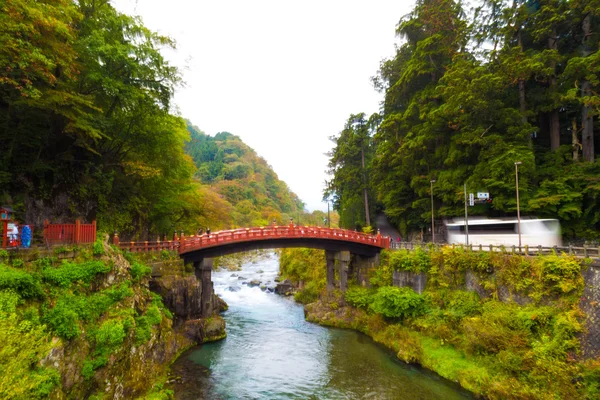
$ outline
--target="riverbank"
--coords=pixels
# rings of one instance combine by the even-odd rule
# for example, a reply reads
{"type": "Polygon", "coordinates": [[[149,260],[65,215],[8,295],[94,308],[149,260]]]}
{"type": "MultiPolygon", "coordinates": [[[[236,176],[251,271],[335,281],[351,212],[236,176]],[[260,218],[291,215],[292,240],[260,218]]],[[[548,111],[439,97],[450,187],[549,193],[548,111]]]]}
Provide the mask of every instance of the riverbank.
{"type": "MultiPolygon", "coordinates": [[[[307,320],[324,325],[359,330],[394,351],[398,358],[408,363],[417,363],[460,385],[476,395],[488,398],[525,398],[540,399],[553,398],[594,399],[600,394],[600,361],[596,358],[583,360],[581,346],[585,317],[579,305],[583,290],[583,267],[580,261],[568,256],[526,257],[469,252],[446,248],[440,251],[388,252],[382,254],[380,266],[371,272],[370,288],[352,286],[344,295],[337,291],[327,294],[321,285],[319,299],[304,306],[307,320]],[[408,288],[394,287],[394,277],[398,272],[423,275],[427,283],[424,293],[419,294],[408,288]]],[[[297,265],[324,270],[324,266],[310,263],[311,256],[301,261],[302,251],[284,250],[281,269],[284,277],[290,266],[283,263],[292,258],[297,265]]],[[[295,270],[292,275],[310,277],[295,270]]],[[[305,297],[300,290],[296,297],[301,300],[305,297]]],[[[304,281],[299,286],[308,286],[310,282],[304,281]]]]}
{"type": "Polygon", "coordinates": [[[150,290],[150,269],[145,261],[162,262],[163,277],[151,281],[164,289],[170,285],[173,303],[179,303],[176,292],[196,293],[200,287],[193,276],[187,277],[182,263],[167,252],[148,255],[153,260],[143,260],[130,253],[123,253],[99,240],[92,246],[70,246],[41,251],[31,250],[24,254],[0,252],[0,341],[3,345],[0,351],[0,397],[5,399],[80,398],[133,398],[144,396],[156,399],[171,398],[172,392],[164,388],[169,365],[184,351],[199,342],[222,338],[224,334],[224,322],[217,315],[208,320],[193,319],[200,310],[169,308],[169,302],[150,290]]]}

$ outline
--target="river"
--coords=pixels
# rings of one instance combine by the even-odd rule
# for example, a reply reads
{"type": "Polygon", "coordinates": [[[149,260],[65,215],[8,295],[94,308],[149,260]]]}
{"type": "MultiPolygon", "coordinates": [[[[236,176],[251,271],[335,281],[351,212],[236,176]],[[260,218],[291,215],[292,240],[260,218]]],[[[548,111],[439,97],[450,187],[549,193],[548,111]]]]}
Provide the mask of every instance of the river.
{"type": "Polygon", "coordinates": [[[369,337],[353,331],[328,328],[306,322],[304,318],[303,307],[289,298],[266,292],[257,287],[248,287],[247,282],[257,279],[272,286],[278,271],[278,260],[276,254],[260,261],[243,265],[241,272],[222,271],[212,272],[215,291],[229,304],[229,310],[222,314],[227,323],[228,336],[225,340],[196,347],[183,354],[173,365],[171,370],[176,382],[172,385],[177,399],[396,399],[463,399],[472,397],[450,382],[428,371],[402,363],[390,352],[373,342],[369,337]]]}

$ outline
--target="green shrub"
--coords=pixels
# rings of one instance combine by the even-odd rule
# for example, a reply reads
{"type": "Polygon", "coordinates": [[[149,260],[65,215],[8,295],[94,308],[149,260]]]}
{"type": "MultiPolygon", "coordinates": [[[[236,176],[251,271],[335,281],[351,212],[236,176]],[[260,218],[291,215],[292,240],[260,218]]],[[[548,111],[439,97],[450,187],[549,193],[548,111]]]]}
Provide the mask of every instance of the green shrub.
{"type": "Polygon", "coordinates": [[[474,292],[457,290],[451,292],[448,299],[447,310],[454,316],[458,318],[480,314],[482,309],[481,301],[478,294],[474,292]]]}
{"type": "Polygon", "coordinates": [[[428,271],[431,266],[431,259],[429,253],[418,246],[416,249],[410,250],[400,250],[393,252],[390,256],[389,262],[392,269],[395,270],[407,271],[419,273],[428,271]]]}
{"type": "Polygon", "coordinates": [[[103,234],[99,232],[98,237],[94,243],[92,249],[92,254],[95,256],[101,256],[105,254],[103,239],[100,238],[105,236],[103,234]]]}
{"type": "Polygon", "coordinates": [[[71,263],[67,262],[56,268],[47,267],[42,270],[42,278],[48,282],[63,287],[69,287],[73,282],[80,281],[88,284],[95,278],[97,274],[110,272],[111,268],[110,266],[101,261],[89,261],[82,263],[71,263]]]}
{"type": "Polygon", "coordinates": [[[98,353],[111,352],[118,348],[124,341],[126,334],[123,321],[116,319],[111,319],[103,322],[94,334],[94,340],[96,347],[96,352],[98,353]]]}
{"type": "Polygon", "coordinates": [[[39,298],[43,297],[43,291],[39,279],[35,276],[22,270],[19,270],[0,263],[0,290],[5,290],[12,289],[22,297],[25,298],[39,298]]]}
{"type": "Polygon", "coordinates": [[[48,396],[60,381],[60,375],[55,369],[38,366],[39,361],[47,355],[52,346],[47,333],[43,326],[26,320],[20,320],[15,310],[20,300],[19,296],[14,290],[0,291],[0,372],[0,398],[42,399],[48,396]]]}
{"type": "Polygon", "coordinates": [[[149,340],[151,336],[151,330],[153,325],[159,325],[162,319],[162,314],[157,305],[151,305],[146,311],[144,315],[139,317],[135,318],[136,332],[135,331],[137,345],[143,343],[149,340]]]}
{"type": "Polygon", "coordinates": [[[151,275],[152,269],[144,264],[138,262],[134,262],[131,266],[130,273],[134,281],[139,281],[141,278],[146,277],[151,275]]]}
{"type": "Polygon", "coordinates": [[[378,267],[370,271],[370,277],[369,281],[372,286],[377,287],[391,286],[393,283],[393,269],[391,265],[390,258],[399,251],[394,251],[384,250],[381,254],[381,261],[378,267]]]}
{"type": "Polygon", "coordinates": [[[16,268],[20,268],[24,265],[24,261],[22,259],[18,258],[14,259],[13,259],[11,263],[12,267],[16,268]]]}
{"type": "Polygon", "coordinates": [[[133,291],[125,282],[118,287],[114,287],[89,295],[76,296],[71,294],[65,294],[57,299],[54,307],[49,309],[46,305],[42,307],[42,311],[43,315],[42,320],[46,323],[61,337],[67,339],[71,339],[79,336],[80,332],[79,325],[79,321],[90,322],[99,319],[103,314],[107,312],[112,305],[124,299],[133,295],[133,291]]]}
{"type": "Polygon", "coordinates": [[[416,293],[411,288],[401,288],[389,286],[379,288],[373,297],[373,301],[370,305],[370,310],[383,316],[389,318],[405,318],[410,316],[414,317],[426,313],[426,307],[424,297],[416,293]]]}
{"type": "Polygon", "coordinates": [[[536,258],[536,263],[540,266],[543,283],[550,289],[552,293],[560,295],[567,294],[573,291],[581,291],[584,285],[584,281],[581,272],[581,261],[574,257],[563,255],[549,255],[536,258]]]}
{"type": "Polygon", "coordinates": [[[367,309],[373,300],[372,290],[371,289],[355,286],[348,289],[345,294],[345,299],[351,306],[359,308],[367,309]]]}
{"type": "Polygon", "coordinates": [[[308,304],[316,301],[319,297],[321,289],[317,282],[313,281],[309,281],[305,286],[304,289],[300,290],[294,294],[294,299],[298,302],[302,304],[308,304]]]}
{"type": "Polygon", "coordinates": [[[60,299],[54,307],[44,312],[43,320],[55,331],[58,336],[68,340],[79,336],[81,332],[79,325],[80,318],[77,309],[77,302],[70,301],[75,297],[70,295],[67,299],[60,299]]]}

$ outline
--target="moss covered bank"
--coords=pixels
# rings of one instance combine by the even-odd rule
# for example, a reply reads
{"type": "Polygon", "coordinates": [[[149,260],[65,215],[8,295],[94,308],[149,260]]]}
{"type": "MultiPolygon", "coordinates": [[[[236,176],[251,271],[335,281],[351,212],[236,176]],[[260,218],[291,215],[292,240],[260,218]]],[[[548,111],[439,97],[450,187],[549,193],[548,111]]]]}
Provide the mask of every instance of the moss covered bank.
{"type": "Polygon", "coordinates": [[[0,258],[0,398],[12,399],[67,398],[170,398],[173,393],[163,388],[169,365],[182,351],[199,342],[222,338],[224,334],[224,322],[217,316],[204,320],[199,319],[190,303],[181,303],[181,298],[194,299],[200,287],[194,277],[186,276],[183,266],[166,252],[142,261],[131,254],[124,254],[100,241],[87,248],[58,248],[38,254],[34,251],[19,254],[2,252],[0,258]],[[162,278],[151,281],[159,295],[150,290],[151,270],[148,263],[157,259],[171,268],[162,278]],[[163,298],[170,294],[171,304],[163,298]]]}
{"type": "Polygon", "coordinates": [[[315,262],[317,251],[290,249],[283,252],[281,270],[283,276],[292,279],[302,278],[301,286],[310,290],[299,290],[296,296],[298,300],[309,300],[305,307],[306,320],[325,325],[361,331],[396,352],[399,359],[409,363],[417,363],[459,384],[479,396],[495,399],[517,398],[540,399],[594,399],[600,397],[600,357],[584,357],[582,349],[587,337],[583,272],[588,268],[580,260],[564,255],[525,257],[500,253],[472,252],[446,247],[439,250],[418,249],[414,251],[383,252],[380,267],[370,271],[370,287],[351,286],[345,294],[338,291],[325,292],[325,265],[315,262]],[[427,284],[421,294],[409,287],[418,278],[427,284]]]}

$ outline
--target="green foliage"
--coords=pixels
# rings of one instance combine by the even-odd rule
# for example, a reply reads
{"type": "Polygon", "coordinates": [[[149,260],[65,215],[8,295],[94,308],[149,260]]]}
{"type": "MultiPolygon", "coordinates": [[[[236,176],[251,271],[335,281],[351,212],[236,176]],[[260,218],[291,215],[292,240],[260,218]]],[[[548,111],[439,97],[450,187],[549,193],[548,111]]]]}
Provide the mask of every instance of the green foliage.
{"type": "Polygon", "coordinates": [[[392,286],[393,282],[393,269],[389,260],[395,252],[384,250],[381,254],[381,261],[379,266],[369,272],[370,276],[369,281],[372,286],[377,287],[392,286]]]}
{"type": "Polygon", "coordinates": [[[105,235],[101,232],[97,232],[97,238],[93,245],[92,250],[92,254],[95,256],[100,256],[105,255],[104,245],[102,237],[105,235]]]}
{"type": "Polygon", "coordinates": [[[351,306],[359,308],[367,309],[373,300],[373,291],[367,288],[355,286],[348,288],[345,294],[345,299],[351,306]]]}
{"type": "Polygon", "coordinates": [[[40,282],[38,277],[24,271],[20,270],[0,264],[0,290],[6,290],[10,289],[16,291],[22,298],[39,298],[43,297],[43,293],[40,282]]]}
{"type": "MultiPolygon", "coordinates": [[[[446,247],[439,250],[431,249],[428,254],[431,265],[427,271],[427,286],[423,295],[418,295],[408,288],[380,287],[374,294],[367,288],[351,287],[346,293],[346,304],[376,313],[347,323],[332,322],[337,326],[358,327],[397,352],[399,358],[408,362],[417,362],[454,381],[482,396],[493,398],[546,398],[550,392],[561,398],[593,398],[598,393],[597,366],[577,362],[584,317],[578,306],[583,288],[581,260],[565,255],[526,257],[501,253],[475,252],[446,247]],[[470,284],[486,297],[481,298],[476,292],[463,290],[467,273],[470,284]],[[371,319],[379,314],[388,321],[378,322],[371,319]]],[[[398,251],[399,255],[383,252],[378,270],[390,270],[393,262],[396,266],[412,257],[405,252],[398,251]]],[[[412,256],[417,265],[422,259],[418,256],[412,256]]],[[[406,270],[418,270],[406,264],[406,270]]],[[[355,315],[356,311],[344,315],[355,315]]]]}
{"type": "Polygon", "coordinates": [[[132,277],[133,280],[137,282],[138,281],[144,277],[147,277],[151,275],[152,269],[144,264],[138,262],[134,262],[131,266],[130,273],[132,277]]]}
{"type": "Polygon", "coordinates": [[[418,246],[415,250],[399,250],[391,253],[389,263],[393,270],[409,271],[418,273],[428,271],[431,265],[430,257],[428,252],[418,246]]]}
{"type": "Polygon", "coordinates": [[[57,334],[57,335],[66,339],[71,339],[79,336],[81,332],[80,325],[81,322],[89,322],[97,320],[101,316],[114,304],[124,299],[133,295],[133,290],[125,283],[117,287],[113,287],[90,295],[85,295],[77,296],[69,294],[65,294],[57,299],[54,307],[50,308],[47,306],[42,307],[42,320],[50,326],[57,334]]]}
{"type": "Polygon", "coordinates": [[[565,257],[557,255],[550,255],[548,256],[536,258],[537,263],[541,271],[542,281],[545,285],[549,287],[552,293],[561,295],[570,293],[573,291],[582,289],[584,284],[581,272],[582,267],[581,262],[574,257],[565,257]]]}
{"type": "Polygon", "coordinates": [[[135,336],[137,344],[141,344],[147,342],[151,338],[152,330],[152,326],[160,324],[162,317],[161,311],[159,309],[156,305],[152,305],[154,306],[149,307],[144,315],[135,318],[135,336]]]}
{"type": "Polygon", "coordinates": [[[97,274],[110,272],[111,267],[102,261],[87,261],[89,262],[77,263],[64,262],[61,266],[54,268],[44,268],[42,272],[42,277],[44,281],[63,287],[69,287],[72,283],[81,281],[88,284],[95,278],[97,274]]]}
{"type": "Polygon", "coordinates": [[[311,281],[306,284],[305,287],[294,294],[294,299],[298,302],[302,304],[309,304],[315,301],[319,298],[322,288],[317,282],[311,281]]]}
{"type": "Polygon", "coordinates": [[[373,301],[370,305],[370,311],[383,315],[388,318],[400,318],[415,317],[426,312],[426,303],[423,297],[409,288],[388,287],[380,287],[373,297],[373,301]]]}
{"type": "Polygon", "coordinates": [[[7,399],[45,399],[60,382],[60,375],[55,369],[38,366],[39,360],[46,356],[52,347],[50,338],[43,326],[27,320],[21,320],[17,314],[17,305],[21,302],[18,294],[11,290],[1,290],[0,295],[0,341],[2,345],[0,349],[0,397],[7,399]]]}

